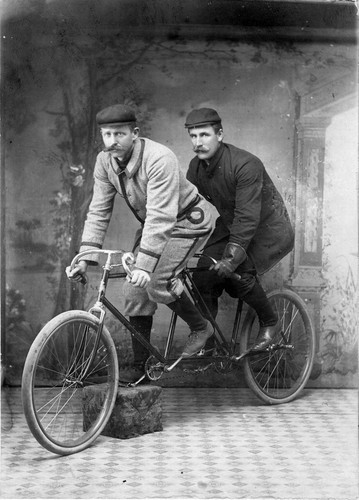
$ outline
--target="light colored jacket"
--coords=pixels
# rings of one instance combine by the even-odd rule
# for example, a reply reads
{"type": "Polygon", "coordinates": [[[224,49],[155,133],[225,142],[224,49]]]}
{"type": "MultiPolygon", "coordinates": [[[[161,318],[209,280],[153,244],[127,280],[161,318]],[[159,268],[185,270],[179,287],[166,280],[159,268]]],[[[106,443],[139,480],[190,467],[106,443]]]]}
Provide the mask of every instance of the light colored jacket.
{"type": "MultiPolygon", "coordinates": [[[[124,195],[131,209],[143,226],[140,250],[137,257],[136,266],[149,272],[154,270],[165,246],[179,218],[198,197],[198,189],[187,180],[174,153],[165,146],[151,140],[139,137],[134,143],[134,148],[129,162],[124,170],[120,168],[116,160],[107,152],[100,152],[97,157],[94,172],[94,190],[83,232],[80,251],[88,250],[94,248],[102,248],[106,233],[112,214],[116,194],[124,195]],[[122,191],[120,177],[123,179],[124,193],[122,191]]],[[[88,260],[98,262],[95,254],[88,257],[88,260]]]]}

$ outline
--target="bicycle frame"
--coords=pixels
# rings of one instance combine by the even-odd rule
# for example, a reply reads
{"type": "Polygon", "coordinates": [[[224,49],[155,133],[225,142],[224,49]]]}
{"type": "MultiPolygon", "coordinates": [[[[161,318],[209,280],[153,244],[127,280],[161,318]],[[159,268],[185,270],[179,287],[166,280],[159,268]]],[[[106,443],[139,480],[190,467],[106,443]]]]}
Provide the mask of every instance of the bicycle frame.
{"type": "MultiPolygon", "coordinates": [[[[182,356],[178,357],[170,366],[168,364],[170,360],[169,356],[172,346],[175,332],[177,317],[176,313],[172,312],[171,319],[169,325],[164,353],[163,354],[154,346],[139,332],[135,329],[127,319],[114,305],[106,296],[106,291],[109,279],[126,278],[128,274],[126,272],[114,273],[111,274],[111,270],[117,265],[111,264],[112,255],[122,255],[126,252],[120,251],[96,250],[88,250],[76,256],[71,265],[73,268],[78,260],[89,254],[100,253],[106,253],[108,256],[104,266],[96,303],[89,310],[90,314],[99,315],[100,321],[98,335],[99,339],[105,318],[105,309],[109,310],[149,352],[152,355],[165,366],[165,371],[169,373],[179,362],[183,360],[182,356]]],[[[186,267],[180,274],[182,277],[185,288],[196,305],[206,311],[207,318],[213,326],[216,346],[220,353],[216,358],[219,362],[222,356],[225,359],[239,360],[234,355],[241,317],[242,307],[242,302],[239,298],[236,313],[230,344],[226,339],[221,329],[216,321],[211,314],[195,284],[192,275],[194,271],[199,272],[208,270],[208,267],[186,267]]],[[[203,254],[195,254],[195,257],[201,257],[203,254]]],[[[193,360],[197,358],[184,358],[193,360]]],[[[211,257],[208,258],[213,261],[211,257]]]]}

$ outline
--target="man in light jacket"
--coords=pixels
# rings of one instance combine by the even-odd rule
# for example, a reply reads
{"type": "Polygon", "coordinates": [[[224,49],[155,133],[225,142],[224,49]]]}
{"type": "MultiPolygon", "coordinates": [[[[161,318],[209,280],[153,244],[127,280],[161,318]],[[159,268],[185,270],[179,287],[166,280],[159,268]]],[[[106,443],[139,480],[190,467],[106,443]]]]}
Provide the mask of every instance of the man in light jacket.
{"type": "MultiPolygon", "coordinates": [[[[129,283],[125,283],[126,312],[132,325],[149,341],[153,316],[157,303],[163,303],[176,312],[189,326],[190,334],[181,356],[188,357],[200,351],[213,332],[211,324],[200,314],[184,291],[178,274],[213,231],[214,221],[208,202],[199,194],[197,188],[187,180],[174,153],[163,145],[140,136],[134,111],[126,105],[116,104],[100,111],[96,117],[105,147],[97,156],[94,172],[94,190],[83,232],[80,251],[102,248],[105,236],[112,214],[115,196],[119,194],[124,198],[128,206],[141,225],[141,237],[136,252],[136,260],[129,283]]],[[[143,373],[147,352],[139,342],[133,338],[135,369],[133,378],[137,380],[143,373]]],[[[95,254],[88,256],[73,269],[66,270],[69,279],[79,281],[89,265],[98,263],[95,254]]],[[[117,223],[127,223],[122,220],[117,223]]]]}

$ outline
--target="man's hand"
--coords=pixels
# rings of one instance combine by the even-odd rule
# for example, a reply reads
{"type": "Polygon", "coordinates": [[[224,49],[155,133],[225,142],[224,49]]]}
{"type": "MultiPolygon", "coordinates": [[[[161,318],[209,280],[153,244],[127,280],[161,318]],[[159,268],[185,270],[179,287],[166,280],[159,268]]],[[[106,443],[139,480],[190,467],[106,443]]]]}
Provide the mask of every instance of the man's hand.
{"type": "Polygon", "coordinates": [[[70,266],[66,267],[65,271],[67,276],[70,281],[75,282],[80,282],[84,280],[86,280],[85,275],[87,268],[88,265],[86,261],[80,261],[72,270],[70,266]]]}
{"type": "Polygon", "coordinates": [[[220,277],[224,278],[235,277],[233,274],[234,272],[241,263],[248,257],[245,251],[240,245],[233,243],[228,242],[226,246],[221,259],[215,264],[210,267],[211,270],[215,270],[220,277]]]}
{"type": "Polygon", "coordinates": [[[151,279],[149,273],[141,269],[136,269],[136,268],[132,270],[132,273],[130,279],[128,280],[133,286],[142,288],[146,288],[151,279]]]}
{"type": "Polygon", "coordinates": [[[232,267],[227,260],[220,260],[215,264],[210,267],[210,270],[212,270],[216,271],[219,276],[223,278],[228,278],[232,275],[233,271],[232,272],[232,267]]]}

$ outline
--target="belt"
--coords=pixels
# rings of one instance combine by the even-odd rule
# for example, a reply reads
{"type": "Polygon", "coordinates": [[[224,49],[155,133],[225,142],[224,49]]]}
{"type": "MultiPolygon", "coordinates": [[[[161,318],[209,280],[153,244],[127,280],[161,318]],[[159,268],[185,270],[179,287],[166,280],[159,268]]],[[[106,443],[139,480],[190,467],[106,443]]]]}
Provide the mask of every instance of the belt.
{"type": "Polygon", "coordinates": [[[195,198],[182,210],[178,213],[177,218],[177,220],[179,220],[185,216],[192,208],[198,204],[201,199],[201,197],[198,193],[195,198]]]}

